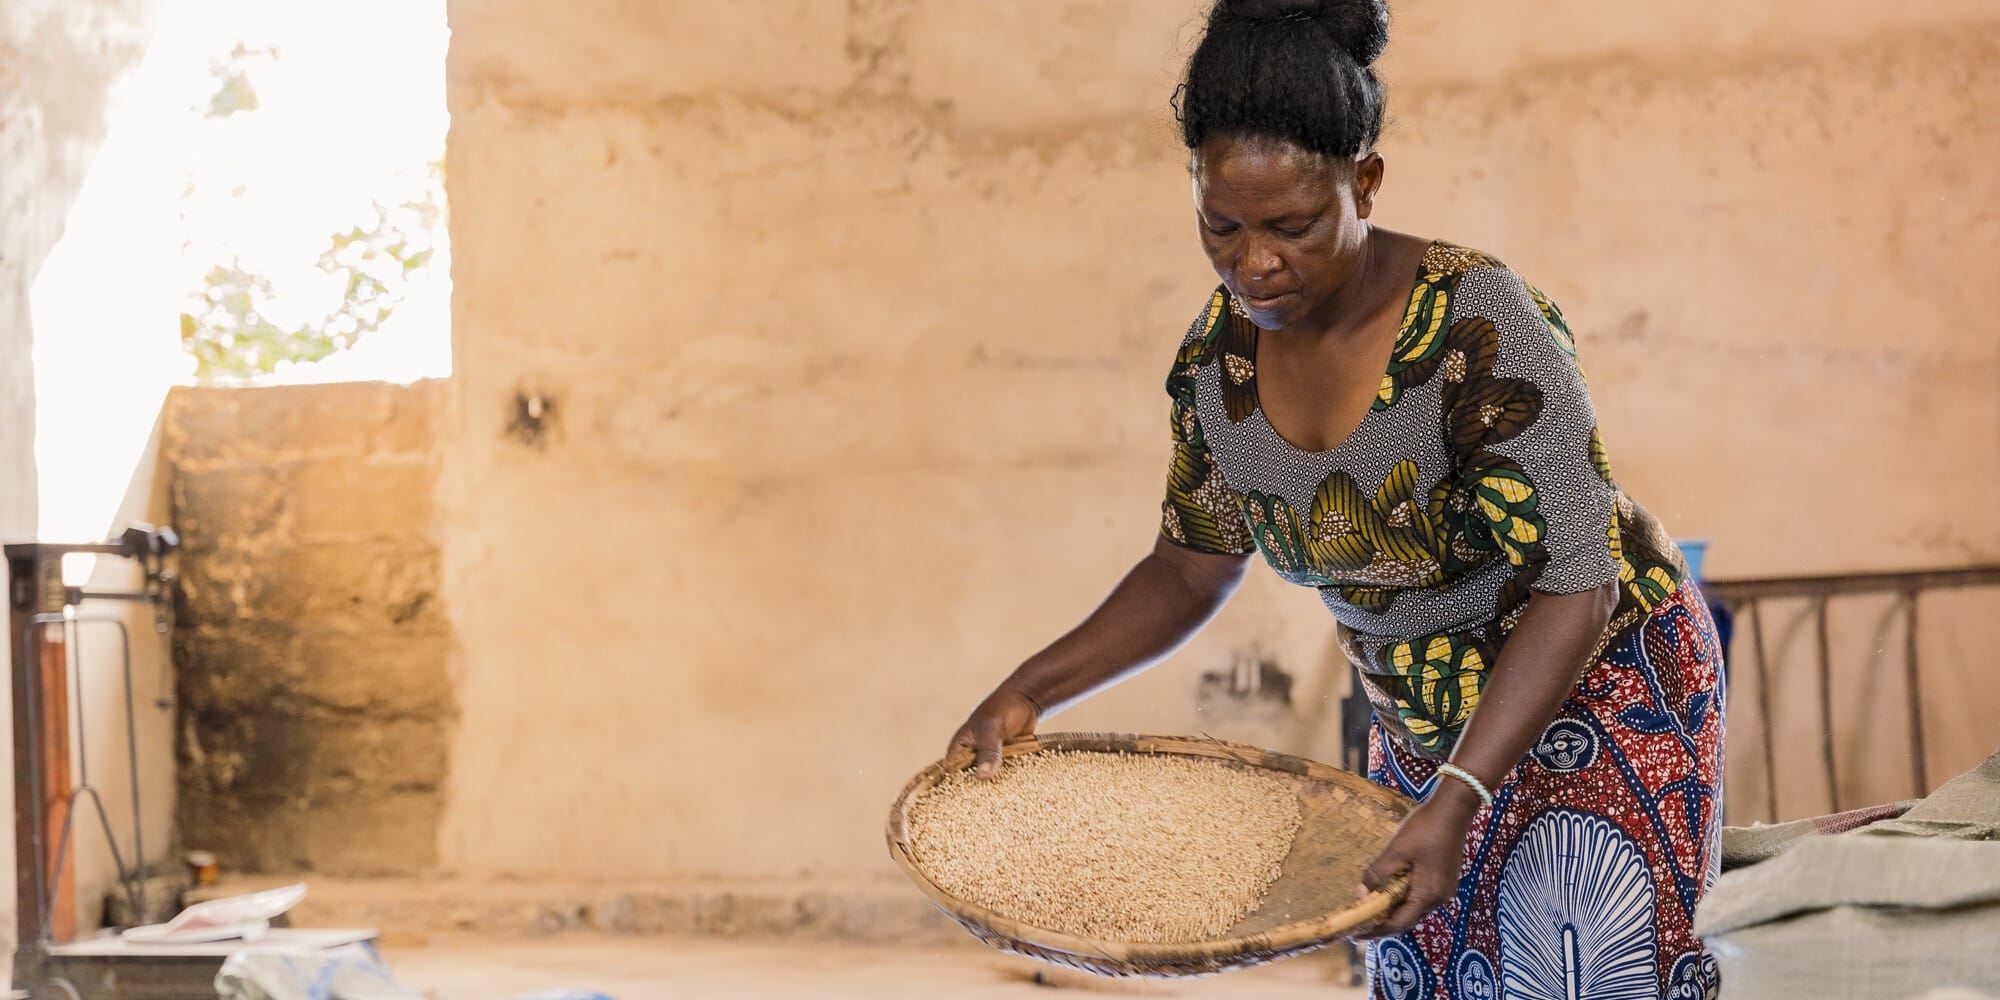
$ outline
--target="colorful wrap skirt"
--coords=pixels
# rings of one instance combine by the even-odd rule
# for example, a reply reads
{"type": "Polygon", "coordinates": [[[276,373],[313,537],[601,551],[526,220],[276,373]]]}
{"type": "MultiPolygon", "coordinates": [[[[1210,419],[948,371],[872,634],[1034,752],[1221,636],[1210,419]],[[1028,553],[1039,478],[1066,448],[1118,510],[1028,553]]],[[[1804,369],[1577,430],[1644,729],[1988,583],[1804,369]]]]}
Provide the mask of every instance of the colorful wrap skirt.
{"type": "MultiPolygon", "coordinates": [[[[1365,953],[1371,996],[1383,1000],[1713,1000],[1719,990],[1716,966],[1691,931],[1695,906],[1718,873],[1724,716],[1723,658],[1713,622],[1697,588],[1689,583],[1654,608],[1646,621],[1604,652],[1588,671],[1529,753],[1494,790],[1494,805],[1477,813],[1465,849],[1457,893],[1406,934],[1371,941],[1365,953]]],[[[1370,736],[1369,779],[1420,801],[1430,793],[1436,766],[1387,737],[1378,721],[1370,736]]]]}

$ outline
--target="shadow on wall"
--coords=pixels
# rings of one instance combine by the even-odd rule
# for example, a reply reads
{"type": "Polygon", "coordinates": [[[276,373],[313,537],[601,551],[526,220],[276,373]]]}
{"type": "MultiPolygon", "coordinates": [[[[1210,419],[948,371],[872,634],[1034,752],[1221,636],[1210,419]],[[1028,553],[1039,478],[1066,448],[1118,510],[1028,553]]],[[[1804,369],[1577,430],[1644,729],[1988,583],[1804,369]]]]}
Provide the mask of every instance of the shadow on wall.
{"type": "Polygon", "coordinates": [[[1229,669],[1203,672],[1196,693],[1197,711],[1216,717],[1238,717],[1255,724],[1274,725],[1284,721],[1293,708],[1292,696],[1293,677],[1272,660],[1261,656],[1243,658],[1229,669]]]}

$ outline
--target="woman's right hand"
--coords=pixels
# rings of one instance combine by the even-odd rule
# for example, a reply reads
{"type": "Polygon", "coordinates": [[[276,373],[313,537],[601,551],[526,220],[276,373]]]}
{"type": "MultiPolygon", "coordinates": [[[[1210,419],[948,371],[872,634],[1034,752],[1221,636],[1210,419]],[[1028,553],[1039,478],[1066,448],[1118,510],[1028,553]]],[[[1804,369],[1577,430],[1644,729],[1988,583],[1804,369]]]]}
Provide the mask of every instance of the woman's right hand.
{"type": "Polygon", "coordinates": [[[1040,706],[1025,694],[1003,684],[979,704],[953,736],[948,746],[946,760],[972,753],[977,776],[989,779],[998,773],[1001,761],[1001,745],[1008,740],[1033,734],[1041,712],[1040,706]]]}

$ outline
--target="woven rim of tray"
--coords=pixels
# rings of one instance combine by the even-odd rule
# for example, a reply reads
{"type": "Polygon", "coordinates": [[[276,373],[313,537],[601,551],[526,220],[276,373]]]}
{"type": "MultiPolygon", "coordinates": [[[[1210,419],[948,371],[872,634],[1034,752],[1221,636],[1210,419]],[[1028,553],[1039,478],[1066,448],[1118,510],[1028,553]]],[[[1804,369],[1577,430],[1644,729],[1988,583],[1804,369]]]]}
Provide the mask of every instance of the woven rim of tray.
{"type": "MultiPolygon", "coordinates": [[[[1291,954],[1322,946],[1389,913],[1402,899],[1408,884],[1403,878],[1358,900],[1347,909],[1289,923],[1255,934],[1197,942],[1152,943],[1104,941],[1028,924],[955,896],[938,886],[916,861],[909,840],[907,817],[909,806],[918,793],[971,763],[969,756],[961,755],[931,764],[908,783],[894,803],[885,828],[891,855],[922,892],[959,921],[1011,942],[1027,945],[1026,952],[1056,951],[1083,958],[1096,958],[1132,971],[1156,968],[1229,967],[1234,959],[1291,954]]],[[[1210,738],[1093,733],[1059,733],[1025,737],[1005,744],[1003,758],[1049,750],[1181,755],[1234,761],[1245,766],[1328,782],[1403,812],[1409,804],[1391,791],[1351,773],[1309,759],[1210,738]]]]}

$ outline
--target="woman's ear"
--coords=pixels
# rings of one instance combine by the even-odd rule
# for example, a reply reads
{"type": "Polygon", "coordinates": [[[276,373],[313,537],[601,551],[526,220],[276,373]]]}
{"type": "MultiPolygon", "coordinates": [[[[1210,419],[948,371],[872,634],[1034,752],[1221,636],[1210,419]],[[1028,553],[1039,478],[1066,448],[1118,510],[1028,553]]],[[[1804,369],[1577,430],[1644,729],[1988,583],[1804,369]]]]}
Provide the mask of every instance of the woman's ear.
{"type": "Polygon", "coordinates": [[[1384,175],[1384,161],[1379,153],[1372,151],[1356,161],[1354,173],[1354,197],[1358,219],[1367,219],[1371,215],[1374,198],[1380,189],[1384,175]]]}

